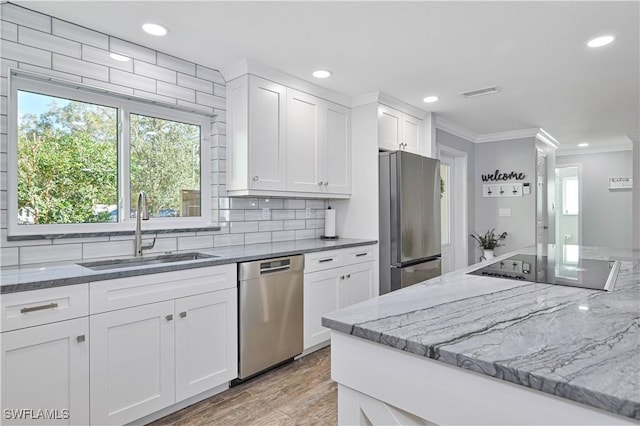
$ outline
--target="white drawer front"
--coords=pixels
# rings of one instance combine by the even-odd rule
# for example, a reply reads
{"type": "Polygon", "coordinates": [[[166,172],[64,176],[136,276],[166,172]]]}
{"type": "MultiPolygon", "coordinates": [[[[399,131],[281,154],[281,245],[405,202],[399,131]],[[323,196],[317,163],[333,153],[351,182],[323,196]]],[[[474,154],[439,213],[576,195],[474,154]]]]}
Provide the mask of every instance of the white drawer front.
{"type": "Polygon", "coordinates": [[[90,283],[90,310],[91,314],[103,312],[167,300],[235,287],[237,286],[237,268],[236,263],[232,264],[145,275],[90,283]]]}
{"type": "Polygon", "coordinates": [[[344,254],[343,250],[330,250],[332,251],[327,251],[305,254],[305,263],[304,272],[306,273],[339,267],[343,265],[343,258],[344,254]]]}
{"type": "Polygon", "coordinates": [[[85,316],[89,314],[88,289],[88,284],[78,284],[76,285],[64,286],[5,294],[1,296],[2,316],[1,332],[60,321],[85,316]]]}
{"type": "Polygon", "coordinates": [[[378,245],[369,245],[365,246],[355,247],[344,249],[345,253],[344,256],[344,265],[348,265],[360,263],[370,261],[377,259],[377,255],[378,245]]]}

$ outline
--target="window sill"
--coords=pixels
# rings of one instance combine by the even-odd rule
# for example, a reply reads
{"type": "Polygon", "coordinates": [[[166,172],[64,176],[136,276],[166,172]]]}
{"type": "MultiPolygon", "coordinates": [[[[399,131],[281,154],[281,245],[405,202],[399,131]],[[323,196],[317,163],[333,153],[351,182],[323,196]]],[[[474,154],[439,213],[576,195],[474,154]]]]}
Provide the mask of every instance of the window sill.
{"type": "MultiPolygon", "coordinates": [[[[135,230],[122,230],[120,231],[86,232],[54,234],[42,234],[20,235],[7,236],[7,241],[19,241],[52,239],[75,238],[80,238],[122,236],[135,235],[135,230]]],[[[146,229],[142,231],[142,235],[157,234],[199,232],[208,232],[221,230],[220,226],[209,226],[207,227],[176,228],[168,229],[146,229]]]]}

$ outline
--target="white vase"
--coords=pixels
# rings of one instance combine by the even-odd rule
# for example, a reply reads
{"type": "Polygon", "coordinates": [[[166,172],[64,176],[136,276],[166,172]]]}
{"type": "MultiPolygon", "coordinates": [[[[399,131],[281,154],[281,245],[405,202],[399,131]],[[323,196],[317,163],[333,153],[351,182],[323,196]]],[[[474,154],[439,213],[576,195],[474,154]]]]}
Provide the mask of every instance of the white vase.
{"type": "Polygon", "coordinates": [[[484,249],[483,252],[484,253],[483,256],[486,260],[489,260],[494,258],[494,250],[492,249],[484,249]]]}

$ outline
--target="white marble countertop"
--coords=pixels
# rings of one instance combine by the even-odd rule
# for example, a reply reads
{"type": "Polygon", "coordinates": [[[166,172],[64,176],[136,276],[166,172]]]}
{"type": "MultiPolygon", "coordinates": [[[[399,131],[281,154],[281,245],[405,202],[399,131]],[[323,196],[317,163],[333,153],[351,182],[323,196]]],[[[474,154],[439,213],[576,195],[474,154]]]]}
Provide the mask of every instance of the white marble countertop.
{"type": "Polygon", "coordinates": [[[195,252],[214,255],[218,257],[143,266],[137,266],[97,271],[78,265],[86,261],[39,264],[2,268],[0,275],[0,293],[6,293],[31,290],[119,278],[203,267],[256,260],[276,257],[376,244],[376,240],[368,240],[341,238],[336,240],[311,239],[215,248],[207,249],[187,250],[183,252],[195,252]]]}
{"type": "MultiPolygon", "coordinates": [[[[579,254],[585,259],[621,260],[622,264],[614,290],[609,292],[472,275],[466,273],[477,268],[479,264],[325,315],[323,325],[348,334],[561,397],[636,419],[640,419],[640,251],[582,247],[579,254]]],[[[519,251],[519,253],[535,254],[535,248],[519,251]]],[[[509,253],[494,260],[500,260],[516,253],[509,253]]]]}

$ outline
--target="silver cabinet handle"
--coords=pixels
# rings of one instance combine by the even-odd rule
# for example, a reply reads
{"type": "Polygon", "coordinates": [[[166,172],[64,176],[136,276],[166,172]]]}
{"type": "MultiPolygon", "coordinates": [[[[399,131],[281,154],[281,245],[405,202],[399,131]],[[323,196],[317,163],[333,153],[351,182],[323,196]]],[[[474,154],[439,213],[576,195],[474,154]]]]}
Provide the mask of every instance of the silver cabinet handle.
{"type": "Polygon", "coordinates": [[[253,176],[252,180],[254,181],[258,181],[259,179],[259,177],[257,176],[253,176]]]}
{"type": "Polygon", "coordinates": [[[52,303],[44,305],[29,307],[21,308],[20,313],[23,313],[21,314],[37,311],[50,309],[54,309],[58,307],[58,303],[52,303]]]}
{"type": "Polygon", "coordinates": [[[173,319],[173,315],[171,314],[167,315],[165,316],[167,317],[165,317],[167,321],[172,321],[173,319]]]}
{"type": "Polygon", "coordinates": [[[76,337],[77,342],[80,343],[85,341],[85,335],[80,335],[76,337]]]}
{"type": "Polygon", "coordinates": [[[317,262],[321,263],[324,263],[329,262],[335,260],[332,258],[325,258],[327,259],[322,259],[317,262]]]}
{"type": "Polygon", "coordinates": [[[328,186],[329,182],[327,181],[328,182],[324,182],[324,186],[328,186]]]}
{"type": "Polygon", "coordinates": [[[367,255],[367,252],[363,252],[365,253],[359,253],[354,256],[359,257],[367,255]]]}
{"type": "Polygon", "coordinates": [[[320,186],[324,185],[323,184],[323,182],[321,181],[317,184],[320,186]]]}
{"type": "Polygon", "coordinates": [[[185,318],[187,316],[187,312],[185,311],[180,313],[179,312],[179,316],[182,318],[185,318]]]}

